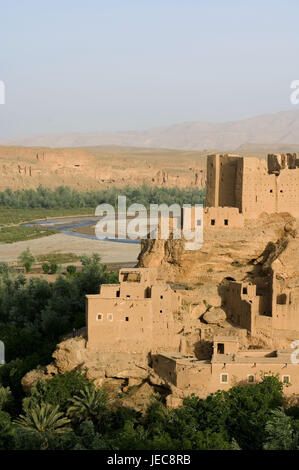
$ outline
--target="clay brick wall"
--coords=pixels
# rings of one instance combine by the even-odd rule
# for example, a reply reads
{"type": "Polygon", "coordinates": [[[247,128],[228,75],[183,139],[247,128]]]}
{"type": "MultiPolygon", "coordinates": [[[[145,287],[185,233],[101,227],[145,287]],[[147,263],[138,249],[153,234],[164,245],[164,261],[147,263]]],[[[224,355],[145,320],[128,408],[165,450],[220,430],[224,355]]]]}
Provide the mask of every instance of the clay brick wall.
{"type": "Polygon", "coordinates": [[[166,284],[158,284],[156,279],[157,270],[150,268],[122,269],[119,274],[120,284],[114,285],[101,285],[99,294],[86,296],[86,311],[88,347],[102,351],[147,353],[151,350],[155,351],[162,347],[166,350],[170,348],[179,349],[179,336],[175,333],[173,313],[180,307],[181,297],[166,284]],[[156,280],[156,284],[150,284],[154,278],[156,280]]]}
{"type": "Polygon", "coordinates": [[[245,218],[256,218],[263,212],[271,213],[288,212],[295,217],[299,217],[299,160],[295,153],[285,155],[268,155],[268,162],[259,159],[232,155],[212,155],[207,157],[207,186],[206,207],[237,207],[239,212],[243,213],[245,218]]]}

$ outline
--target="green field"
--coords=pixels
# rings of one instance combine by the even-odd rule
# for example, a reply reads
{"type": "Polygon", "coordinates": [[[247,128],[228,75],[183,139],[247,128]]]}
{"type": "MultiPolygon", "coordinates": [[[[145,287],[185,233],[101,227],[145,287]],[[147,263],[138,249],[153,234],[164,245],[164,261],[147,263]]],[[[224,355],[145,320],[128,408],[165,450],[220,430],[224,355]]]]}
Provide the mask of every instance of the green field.
{"type": "Polygon", "coordinates": [[[60,264],[70,263],[75,262],[80,260],[80,257],[73,253],[48,253],[50,254],[41,255],[37,255],[36,260],[40,262],[44,262],[60,264]]]}
{"type": "Polygon", "coordinates": [[[6,226],[12,224],[18,224],[24,222],[31,221],[39,219],[45,219],[48,217],[59,217],[81,215],[94,215],[94,210],[91,208],[54,208],[50,209],[40,208],[26,208],[24,209],[20,208],[16,208],[0,207],[0,226],[6,226]]]}
{"type": "Polygon", "coordinates": [[[0,228],[0,243],[13,243],[19,241],[23,241],[30,240],[51,235],[52,235],[58,232],[51,230],[31,227],[17,226],[8,226],[0,228]]]}

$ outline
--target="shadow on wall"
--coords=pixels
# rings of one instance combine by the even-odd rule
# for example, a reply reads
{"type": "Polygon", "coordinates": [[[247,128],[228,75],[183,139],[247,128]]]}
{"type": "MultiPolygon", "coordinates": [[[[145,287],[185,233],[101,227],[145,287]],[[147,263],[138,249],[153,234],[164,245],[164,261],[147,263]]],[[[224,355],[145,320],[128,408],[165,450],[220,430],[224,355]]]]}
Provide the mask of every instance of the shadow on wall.
{"type": "Polygon", "coordinates": [[[194,344],[194,354],[196,358],[200,360],[211,359],[213,352],[213,343],[212,341],[200,340],[194,344]]]}

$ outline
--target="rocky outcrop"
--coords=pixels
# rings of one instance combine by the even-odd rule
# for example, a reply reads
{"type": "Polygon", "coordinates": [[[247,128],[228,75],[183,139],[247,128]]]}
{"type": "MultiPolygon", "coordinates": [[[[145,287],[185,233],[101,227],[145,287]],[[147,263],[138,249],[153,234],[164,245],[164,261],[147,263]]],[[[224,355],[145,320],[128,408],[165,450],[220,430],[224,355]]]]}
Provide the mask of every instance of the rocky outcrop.
{"type": "Polygon", "coordinates": [[[56,349],[53,354],[54,362],[43,368],[31,371],[24,376],[22,380],[22,384],[25,391],[29,392],[31,387],[37,380],[44,379],[50,379],[56,374],[62,374],[68,371],[76,370],[80,369],[86,372],[87,377],[94,382],[96,386],[101,386],[110,379],[115,379],[116,383],[122,385],[126,383],[130,380],[135,384],[140,383],[147,378],[149,372],[148,361],[147,357],[140,354],[117,354],[91,350],[86,347],[86,340],[82,337],[68,339],[58,344],[56,349]]]}
{"type": "Polygon", "coordinates": [[[223,323],[226,319],[226,314],[224,310],[219,307],[217,307],[210,310],[209,310],[203,315],[203,319],[206,323],[211,324],[219,324],[223,323]]]}

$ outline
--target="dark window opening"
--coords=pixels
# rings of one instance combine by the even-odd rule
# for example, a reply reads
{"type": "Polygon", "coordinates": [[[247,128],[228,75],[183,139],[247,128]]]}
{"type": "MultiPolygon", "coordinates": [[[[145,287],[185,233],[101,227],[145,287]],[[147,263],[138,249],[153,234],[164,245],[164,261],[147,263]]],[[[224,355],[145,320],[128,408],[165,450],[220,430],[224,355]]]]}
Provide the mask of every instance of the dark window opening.
{"type": "Polygon", "coordinates": [[[224,219],[224,225],[228,226],[228,219],[224,219]]]}
{"type": "Polygon", "coordinates": [[[129,321],[129,317],[125,317],[125,321],[128,322],[129,321]]]}
{"type": "Polygon", "coordinates": [[[120,290],[116,291],[116,297],[120,297],[120,291],[118,291],[120,290]]]}
{"type": "Polygon", "coordinates": [[[222,343],[218,343],[217,346],[217,353],[220,354],[224,354],[224,344],[222,343]]]}
{"type": "Polygon", "coordinates": [[[243,292],[242,290],[243,294],[247,294],[248,292],[247,291],[247,287],[243,287],[243,292]]]}
{"type": "Polygon", "coordinates": [[[215,224],[215,219],[212,219],[211,221],[211,225],[214,226],[215,224]]]}
{"type": "Polygon", "coordinates": [[[287,295],[285,294],[281,294],[277,295],[277,304],[282,305],[288,304],[287,303],[287,295]]]}

